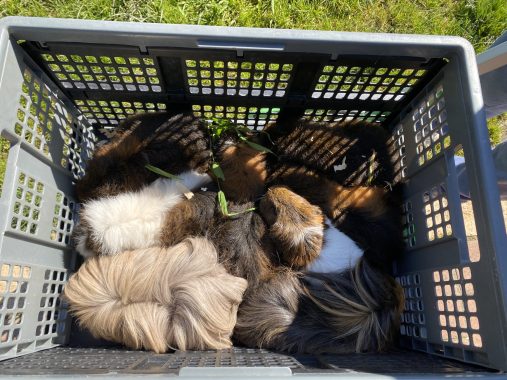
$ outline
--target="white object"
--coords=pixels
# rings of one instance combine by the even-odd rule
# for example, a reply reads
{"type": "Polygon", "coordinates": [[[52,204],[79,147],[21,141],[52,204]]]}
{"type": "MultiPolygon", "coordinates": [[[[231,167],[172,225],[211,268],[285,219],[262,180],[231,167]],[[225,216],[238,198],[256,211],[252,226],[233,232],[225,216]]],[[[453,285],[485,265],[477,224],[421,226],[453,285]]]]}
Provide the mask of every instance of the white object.
{"type": "Polygon", "coordinates": [[[327,217],[325,221],[326,228],[324,230],[324,243],[319,257],[307,267],[307,271],[322,273],[339,272],[353,267],[362,256],[364,252],[350,237],[335,227],[327,217]]]}

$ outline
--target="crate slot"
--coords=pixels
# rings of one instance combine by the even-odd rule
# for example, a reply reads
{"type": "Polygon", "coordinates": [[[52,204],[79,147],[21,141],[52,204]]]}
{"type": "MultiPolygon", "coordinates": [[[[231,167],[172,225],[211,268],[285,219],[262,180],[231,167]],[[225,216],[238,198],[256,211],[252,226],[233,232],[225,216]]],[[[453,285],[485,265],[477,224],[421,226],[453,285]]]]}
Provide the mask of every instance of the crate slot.
{"type": "Polygon", "coordinates": [[[346,65],[339,64],[333,65],[328,65],[323,66],[313,87],[312,98],[374,100],[393,101],[397,102],[402,100],[421,79],[428,71],[424,69],[406,69],[394,67],[382,67],[368,66],[346,65]]]}
{"type": "Polygon", "coordinates": [[[421,276],[418,272],[405,275],[396,278],[396,279],[404,289],[405,302],[404,311],[401,318],[401,322],[400,331],[401,335],[426,340],[428,336],[426,324],[425,308],[423,298],[423,292],[421,282],[421,276]]]}
{"type": "Polygon", "coordinates": [[[76,203],[68,199],[62,192],[57,192],[55,197],[54,210],[52,220],[52,228],[49,235],[50,240],[69,245],[70,243],[70,239],[74,224],[75,213],[77,208],[76,203]]]}
{"type": "Polygon", "coordinates": [[[32,270],[30,266],[6,262],[0,263],[0,328],[1,332],[0,339],[0,343],[10,344],[15,343],[19,340],[21,330],[23,326],[24,319],[27,304],[26,299],[29,288],[30,279],[32,270]]]}
{"type": "Polygon", "coordinates": [[[109,138],[114,131],[114,127],[118,126],[119,122],[127,117],[138,113],[164,111],[168,109],[166,103],[156,102],[122,101],[118,100],[103,100],[81,99],[75,99],[74,103],[89,123],[93,126],[95,131],[109,138]]]}
{"type": "Polygon", "coordinates": [[[37,180],[33,177],[28,175],[21,171],[18,176],[18,181],[15,196],[15,200],[12,211],[12,216],[10,222],[10,229],[33,235],[37,235],[40,218],[45,185],[41,180],[37,180]]]}
{"type": "Polygon", "coordinates": [[[417,146],[416,151],[418,159],[417,162],[420,167],[426,163],[430,162],[443,152],[443,150],[451,147],[451,138],[449,135],[449,128],[447,122],[447,112],[445,106],[445,99],[442,85],[438,85],[415,109],[411,116],[411,119],[413,123],[414,141],[417,146]]]}
{"type": "Polygon", "coordinates": [[[91,138],[90,132],[82,124],[77,122],[73,115],[69,112],[57,94],[28,68],[23,72],[24,81],[22,85],[17,112],[17,121],[14,127],[14,132],[26,143],[48,158],[73,174],[76,178],[84,174],[84,165],[83,154],[91,154],[91,148],[83,152],[83,142],[91,138]]]}
{"type": "Polygon", "coordinates": [[[185,70],[189,93],[193,95],[198,95],[202,94],[207,95],[212,94],[216,95],[266,97],[275,97],[280,98],[285,96],[289,85],[293,68],[293,64],[284,64],[276,62],[234,61],[210,60],[203,60],[185,59],[185,70]]]}
{"type": "Polygon", "coordinates": [[[454,267],[433,272],[433,278],[437,309],[439,313],[439,322],[441,329],[441,339],[444,344],[451,344],[478,349],[482,349],[483,346],[478,315],[478,308],[475,299],[475,294],[472,276],[472,269],[468,266],[454,267]]]}
{"type": "Polygon", "coordinates": [[[158,69],[153,58],[137,56],[82,55],[74,54],[61,54],[42,53],[41,57],[48,69],[65,89],[95,90],[102,90],[152,92],[162,92],[162,87],[158,69]]]}
{"type": "Polygon", "coordinates": [[[391,113],[390,111],[372,110],[374,111],[366,110],[342,109],[315,109],[309,108],[304,110],[304,118],[317,122],[337,122],[359,120],[375,123],[383,123],[391,113]]]}
{"type": "Polygon", "coordinates": [[[260,130],[267,124],[275,121],[278,119],[281,109],[277,107],[266,107],[244,106],[205,105],[195,104],[192,107],[195,116],[200,117],[208,121],[212,121],[214,119],[223,119],[228,120],[237,125],[243,125],[255,130],[260,130]]]}

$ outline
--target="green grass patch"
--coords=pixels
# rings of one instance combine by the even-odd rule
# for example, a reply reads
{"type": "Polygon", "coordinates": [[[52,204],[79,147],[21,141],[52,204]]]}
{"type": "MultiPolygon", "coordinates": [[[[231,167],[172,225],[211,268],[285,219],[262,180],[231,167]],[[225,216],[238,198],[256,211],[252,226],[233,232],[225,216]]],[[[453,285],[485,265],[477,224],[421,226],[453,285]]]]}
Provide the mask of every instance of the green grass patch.
{"type": "Polygon", "coordinates": [[[0,197],[2,194],[3,186],[6,169],[8,156],[10,147],[10,142],[6,139],[5,138],[0,136],[0,197]]]}
{"type": "Polygon", "coordinates": [[[495,117],[488,120],[488,128],[490,141],[493,147],[495,146],[507,138],[507,113],[503,114],[495,117]]]}
{"type": "Polygon", "coordinates": [[[374,32],[456,35],[464,37],[470,40],[479,53],[483,50],[507,28],[507,9],[504,0],[387,0],[380,1],[368,0],[272,0],[268,1],[248,0],[89,0],[3,0],[1,3],[0,16],[17,15],[126,21],[262,27],[374,32]]]}

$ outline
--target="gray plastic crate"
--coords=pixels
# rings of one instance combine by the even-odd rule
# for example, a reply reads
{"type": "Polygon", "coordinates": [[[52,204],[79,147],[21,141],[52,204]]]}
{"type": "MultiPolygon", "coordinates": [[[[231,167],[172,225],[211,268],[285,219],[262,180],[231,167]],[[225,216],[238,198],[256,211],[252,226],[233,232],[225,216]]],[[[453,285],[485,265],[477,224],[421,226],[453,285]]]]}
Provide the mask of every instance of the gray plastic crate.
{"type": "Polygon", "coordinates": [[[0,20],[0,133],[10,144],[0,204],[0,359],[33,354],[1,363],[0,372],[7,374],[61,373],[178,373],[185,376],[220,375],[243,376],[241,372],[210,371],[209,367],[255,367],[258,375],[284,376],[292,372],[301,375],[342,372],[346,369],[379,373],[465,374],[478,368],[444,360],[448,358],[499,370],[507,370],[507,240],[495,179],[474,52],[467,40],[451,37],[397,35],[124,23],[14,17],[0,20]],[[310,357],[281,356],[261,350],[157,355],[114,350],[73,348],[74,339],[65,304],[58,299],[69,273],[75,269],[76,257],[68,242],[77,215],[72,182],[82,174],[95,144],[129,114],[166,109],[191,110],[204,118],[227,118],[255,129],[290,114],[325,121],[363,119],[379,123],[392,132],[392,150],[397,164],[398,180],[404,183],[405,253],[395,266],[395,274],[405,290],[406,300],[399,346],[443,357],[439,359],[404,351],[385,355],[310,357]],[[472,200],[464,203],[459,196],[454,153],[464,150],[472,200]],[[55,348],[39,355],[33,352],[70,343],[69,348],[55,348]],[[408,361],[422,363],[411,368],[408,361]]]}

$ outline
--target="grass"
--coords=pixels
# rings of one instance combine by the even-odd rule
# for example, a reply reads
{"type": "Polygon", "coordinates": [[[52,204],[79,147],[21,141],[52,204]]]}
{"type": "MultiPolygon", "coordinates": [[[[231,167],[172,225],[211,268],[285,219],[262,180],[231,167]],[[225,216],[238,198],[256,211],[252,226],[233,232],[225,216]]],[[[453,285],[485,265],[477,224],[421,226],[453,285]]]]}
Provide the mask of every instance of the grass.
{"type": "Polygon", "coordinates": [[[9,155],[10,142],[6,139],[0,136],[0,195],[2,194],[3,184],[6,169],[7,161],[8,153],[9,155]]]}
{"type": "Polygon", "coordinates": [[[507,8],[503,0],[304,0],[114,0],[0,0],[0,17],[11,15],[58,17],[128,21],[262,27],[377,32],[409,33],[455,35],[462,36],[470,40],[479,53],[493,42],[507,26],[507,8]]]}

